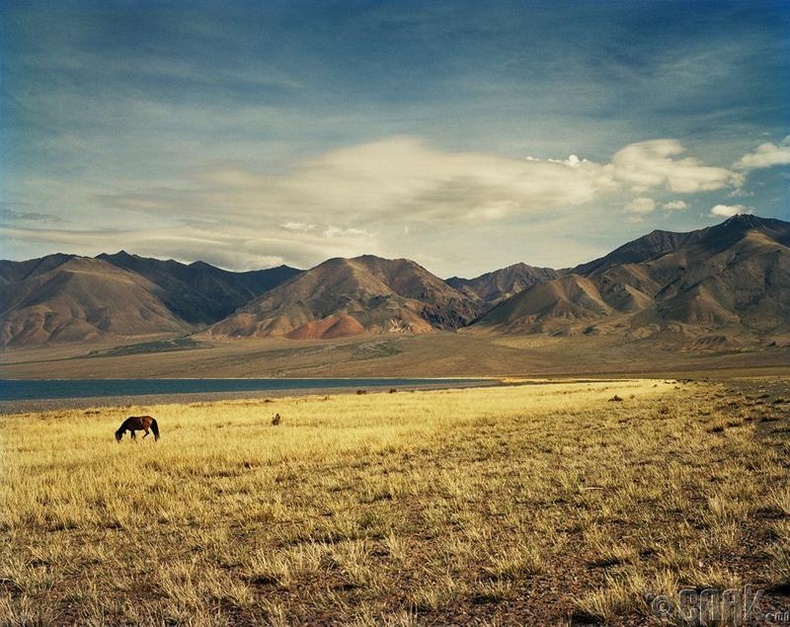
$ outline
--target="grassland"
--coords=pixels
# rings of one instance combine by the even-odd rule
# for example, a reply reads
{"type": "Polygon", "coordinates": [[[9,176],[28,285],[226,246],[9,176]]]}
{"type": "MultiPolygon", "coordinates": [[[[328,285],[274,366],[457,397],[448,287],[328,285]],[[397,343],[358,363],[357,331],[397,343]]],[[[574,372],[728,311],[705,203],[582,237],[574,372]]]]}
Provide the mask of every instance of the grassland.
{"type": "Polygon", "coordinates": [[[1,415],[0,543],[0,624],[160,625],[297,624],[415,625],[420,624],[661,624],[657,610],[667,610],[670,623],[684,623],[683,591],[759,589],[759,616],[790,609],[790,379],[703,381],[635,380],[530,384],[480,389],[345,395],[1,415]],[[115,443],[112,433],[125,416],[146,412],[158,417],[162,440],[115,443]],[[275,411],[284,417],[278,426],[270,424],[275,411]]]}

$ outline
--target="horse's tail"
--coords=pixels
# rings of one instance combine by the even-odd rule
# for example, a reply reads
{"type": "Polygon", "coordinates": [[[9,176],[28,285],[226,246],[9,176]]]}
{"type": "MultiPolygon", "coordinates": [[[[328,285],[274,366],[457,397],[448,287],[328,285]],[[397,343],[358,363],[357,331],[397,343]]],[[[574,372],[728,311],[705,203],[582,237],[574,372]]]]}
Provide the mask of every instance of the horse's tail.
{"type": "Polygon", "coordinates": [[[152,418],[151,427],[151,429],[154,435],[155,439],[157,442],[160,436],[158,425],[156,419],[152,418]]]}

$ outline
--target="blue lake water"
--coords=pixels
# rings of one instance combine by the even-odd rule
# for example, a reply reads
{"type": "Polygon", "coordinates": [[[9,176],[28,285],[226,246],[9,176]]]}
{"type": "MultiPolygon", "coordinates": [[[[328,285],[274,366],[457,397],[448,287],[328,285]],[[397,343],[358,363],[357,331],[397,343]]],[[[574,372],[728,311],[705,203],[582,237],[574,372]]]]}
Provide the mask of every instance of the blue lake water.
{"type": "Polygon", "coordinates": [[[71,399],[102,397],[240,392],[295,391],[313,389],[340,389],[393,388],[436,386],[479,385],[491,382],[481,379],[468,379],[458,380],[391,378],[347,379],[279,379],[117,379],[95,380],[0,380],[0,401],[71,399]]]}

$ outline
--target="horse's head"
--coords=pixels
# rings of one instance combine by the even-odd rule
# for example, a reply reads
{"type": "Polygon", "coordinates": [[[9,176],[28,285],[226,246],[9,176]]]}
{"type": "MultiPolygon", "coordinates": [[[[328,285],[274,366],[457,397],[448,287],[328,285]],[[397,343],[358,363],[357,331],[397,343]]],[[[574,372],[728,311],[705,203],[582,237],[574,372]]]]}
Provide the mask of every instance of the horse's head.
{"type": "Polygon", "coordinates": [[[123,436],[124,431],[123,428],[121,428],[115,432],[115,439],[119,442],[120,442],[123,436]]]}

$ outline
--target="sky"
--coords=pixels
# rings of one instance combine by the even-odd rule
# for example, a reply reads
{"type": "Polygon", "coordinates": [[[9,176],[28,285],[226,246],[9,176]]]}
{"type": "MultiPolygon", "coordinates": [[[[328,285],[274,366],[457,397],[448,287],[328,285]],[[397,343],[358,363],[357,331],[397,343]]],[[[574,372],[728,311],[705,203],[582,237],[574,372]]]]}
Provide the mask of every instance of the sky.
{"type": "Polygon", "coordinates": [[[262,1],[6,0],[0,4],[0,258],[19,261],[59,252],[92,256],[120,251],[185,262],[200,260],[237,272],[286,265],[307,269],[327,259],[368,254],[414,260],[438,276],[471,278],[516,263],[561,268],[592,260],[652,230],[688,231],[711,226],[739,212],[790,220],[790,4],[783,0],[268,0],[262,1]]]}

